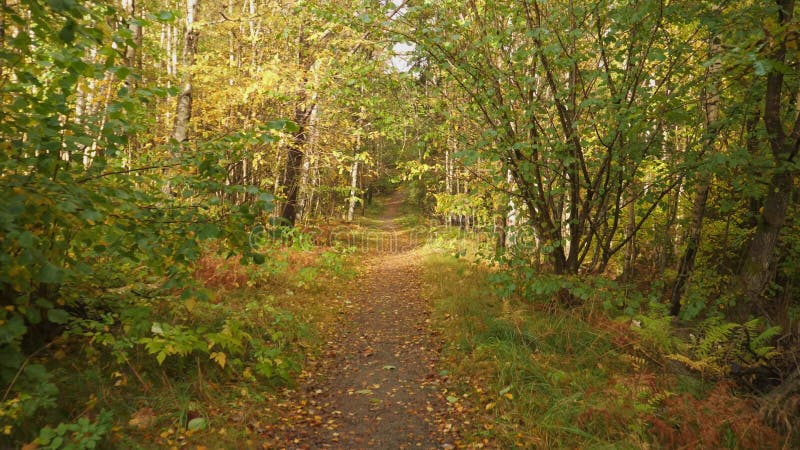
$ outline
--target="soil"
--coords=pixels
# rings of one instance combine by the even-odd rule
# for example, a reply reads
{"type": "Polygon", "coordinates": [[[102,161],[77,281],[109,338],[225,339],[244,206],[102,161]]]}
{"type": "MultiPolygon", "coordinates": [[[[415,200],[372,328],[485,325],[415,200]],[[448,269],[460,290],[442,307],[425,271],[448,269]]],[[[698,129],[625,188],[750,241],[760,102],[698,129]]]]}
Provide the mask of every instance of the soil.
{"type": "MultiPolygon", "coordinates": [[[[264,448],[309,449],[325,448],[348,449],[447,449],[459,447],[458,423],[437,365],[442,341],[430,327],[430,306],[420,295],[420,254],[407,240],[405,244],[389,246],[391,250],[360,252],[364,269],[353,284],[354,288],[346,297],[338,328],[317,360],[311,362],[295,389],[287,393],[288,401],[273,406],[280,417],[265,437],[264,448]]],[[[381,218],[381,232],[395,237],[400,235],[395,223],[403,196],[398,192],[391,197],[381,218]]]]}

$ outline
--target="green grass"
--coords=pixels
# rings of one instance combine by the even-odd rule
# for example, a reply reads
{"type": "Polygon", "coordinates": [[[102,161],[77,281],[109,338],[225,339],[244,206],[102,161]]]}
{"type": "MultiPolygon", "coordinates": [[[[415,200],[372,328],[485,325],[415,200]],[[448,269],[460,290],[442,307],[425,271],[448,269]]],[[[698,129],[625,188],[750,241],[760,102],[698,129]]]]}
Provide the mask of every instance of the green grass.
{"type": "Polygon", "coordinates": [[[492,424],[489,429],[474,430],[472,440],[495,439],[505,448],[638,448],[644,443],[643,424],[640,413],[652,392],[642,389],[639,394],[626,392],[625,380],[616,378],[617,373],[626,374],[633,370],[628,363],[620,359],[607,334],[595,329],[577,315],[562,311],[549,312],[512,300],[501,300],[493,292],[487,280],[488,271],[477,265],[440,254],[431,253],[426,256],[426,295],[434,300],[436,322],[448,342],[447,360],[458,388],[475,400],[475,408],[492,424]]]}
{"type": "Polygon", "coordinates": [[[385,198],[375,196],[372,200],[371,204],[365,208],[365,214],[358,216],[364,218],[369,218],[374,219],[379,218],[385,209],[385,198]]]}

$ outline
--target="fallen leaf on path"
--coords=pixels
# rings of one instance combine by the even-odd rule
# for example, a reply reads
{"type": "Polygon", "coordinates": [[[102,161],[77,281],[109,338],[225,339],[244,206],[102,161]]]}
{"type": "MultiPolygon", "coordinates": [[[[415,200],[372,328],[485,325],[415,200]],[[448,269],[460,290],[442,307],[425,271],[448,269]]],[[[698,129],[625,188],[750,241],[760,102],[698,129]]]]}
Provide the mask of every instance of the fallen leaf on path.
{"type": "Polygon", "coordinates": [[[194,431],[204,430],[207,426],[207,422],[205,418],[201,417],[197,417],[189,421],[187,425],[187,429],[194,431]]]}
{"type": "Polygon", "coordinates": [[[154,422],[155,418],[155,414],[152,408],[146,407],[140,409],[134,413],[128,423],[128,425],[135,427],[139,429],[143,429],[147,428],[154,422]]]}

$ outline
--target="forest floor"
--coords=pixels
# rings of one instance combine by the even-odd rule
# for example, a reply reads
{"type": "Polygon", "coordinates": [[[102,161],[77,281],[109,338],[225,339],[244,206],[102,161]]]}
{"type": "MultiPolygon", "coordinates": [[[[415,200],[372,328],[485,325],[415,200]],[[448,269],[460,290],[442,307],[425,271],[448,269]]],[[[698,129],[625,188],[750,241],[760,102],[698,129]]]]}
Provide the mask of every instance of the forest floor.
{"type": "Polygon", "coordinates": [[[387,202],[377,224],[377,240],[363,242],[368,248],[359,249],[360,265],[359,275],[352,284],[334,331],[320,354],[301,375],[298,384],[287,398],[272,410],[280,417],[267,434],[266,447],[295,449],[320,448],[363,449],[452,448],[459,446],[459,420],[452,404],[454,397],[449,396],[436,366],[443,340],[431,326],[431,305],[421,294],[422,255],[419,248],[396,222],[404,197],[399,190],[387,202]]]}

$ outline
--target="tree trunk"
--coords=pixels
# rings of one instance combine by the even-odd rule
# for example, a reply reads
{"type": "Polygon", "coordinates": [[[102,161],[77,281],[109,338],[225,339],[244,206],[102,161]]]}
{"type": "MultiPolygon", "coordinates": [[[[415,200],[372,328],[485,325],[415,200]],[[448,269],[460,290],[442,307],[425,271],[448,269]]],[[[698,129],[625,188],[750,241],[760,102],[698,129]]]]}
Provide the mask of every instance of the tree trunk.
{"type": "Polygon", "coordinates": [[[188,128],[191,117],[192,99],[192,81],[191,68],[194,63],[199,33],[194,26],[195,18],[197,14],[199,0],[187,0],[186,30],[184,38],[184,46],[182,54],[183,76],[182,88],[177,98],[176,113],[173,130],[172,137],[177,142],[182,145],[188,138],[188,128]]]}
{"type": "MultiPolygon", "coordinates": [[[[507,207],[507,216],[503,219],[504,239],[504,248],[509,249],[513,249],[516,243],[517,233],[516,227],[519,213],[514,199],[510,195],[507,207]]],[[[512,190],[515,183],[514,177],[511,171],[507,170],[507,181],[509,190],[512,190]]]]}
{"type": "Polygon", "coordinates": [[[300,177],[299,188],[300,189],[298,202],[297,217],[303,219],[306,215],[307,206],[310,205],[313,199],[314,190],[309,181],[311,174],[311,164],[317,151],[318,131],[317,123],[319,115],[318,109],[314,108],[311,112],[308,121],[307,131],[308,135],[305,147],[304,155],[300,177]]]}
{"type": "MultiPolygon", "coordinates": [[[[306,135],[305,128],[301,125],[299,130],[294,135],[288,150],[285,171],[284,186],[285,190],[286,200],[281,216],[285,224],[294,227],[296,220],[298,205],[297,201],[298,197],[299,186],[298,179],[302,169],[303,157],[303,149],[306,139],[306,135]]],[[[295,116],[302,116],[299,113],[295,116]]]]}
{"type": "Polygon", "coordinates": [[[626,249],[622,279],[625,281],[631,281],[634,277],[634,269],[638,251],[637,246],[636,231],[636,199],[634,195],[630,195],[632,196],[627,200],[628,204],[627,209],[627,221],[625,229],[625,235],[628,242],[626,249]]]}
{"type": "MultiPolygon", "coordinates": [[[[139,65],[137,56],[138,54],[137,49],[141,48],[142,40],[142,31],[137,18],[138,12],[136,8],[135,0],[122,0],[122,8],[127,16],[128,28],[130,31],[134,45],[127,45],[125,51],[125,64],[132,68],[138,68],[139,65]]],[[[133,78],[129,77],[126,83],[133,83],[133,78]]]]}
{"type": "MultiPolygon", "coordinates": [[[[199,0],[187,0],[186,5],[187,9],[187,13],[185,21],[186,27],[184,38],[184,45],[182,56],[183,73],[182,87],[176,102],[176,111],[171,138],[178,143],[178,153],[182,152],[184,145],[188,139],[188,128],[191,117],[192,99],[192,81],[191,68],[194,63],[199,33],[194,26],[195,18],[197,14],[199,4],[199,0]]],[[[172,186],[170,181],[167,181],[163,188],[163,193],[170,194],[172,191],[172,186]]],[[[174,158],[177,154],[173,153],[170,155],[174,158]]]]}
{"type": "Polygon", "coordinates": [[[706,180],[702,180],[698,186],[692,210],[692,214],[687,245],[680,262],[677,277],[671,293],[671,303],[670,314],[675,317],[679,314],[681,306],[681,301],[685,286],[693,271],[697,252],[700,244],[702,225],[704,219],[707,201],[710,188],[710,183],[706,180]]]}
{"type": "Polygon", "coordinates": [[[347,221],[352,222],[357,201],[357,187],[358,173],[359,161],[355,155],[351,171],[351,177],[350,194],[348,211],[347,216],[347,221]]]}
{"type": "MultiPolygon", "coordinates": [[[[308,132],[309,122],[316,108],[316,96],[309,97],[307,90],[308,77],[307,72],[300,81],[299,92],[294,120],[299,129],[294,134],[288,148],[283,187],[286,197],[286,202],[281,213],[281,217],[286,225],[294,226],[297,218],[298,208],[298,200],[300,188],[299,183],[302,170],[305,149],[308,139],[308,132]]],[[[306,38],[302,27],[298,35],[297,49],[297,64],[307,71],[312,70],[313,62],[306,54],[306,38]]]]}
{"type": "MultiPolygon", "coordinates": [[[[0,49],[5,50],[6,42],[6,16],[7,0],[0,0],[0,49]]],[[[0,65],[0,79],[3,79],[4,73],[4,66],[0,65]]]]}
{"type": "MultiPolygon", "coordinates": [[[[787,135],[782,118],[782,93],[784,82],[784,71],[776,68],[769,73],[767,80],[763,119],[774,160],[773,172],[761,210],[760,220],[745,257],[739,277],[740,288],[745,302],[737,308],[742,315],[757,304],[775,270],[774,263],[779,234],[785,222],[794,182],[795,169],[790,166],[800,146],[800,118],[796,113],[797,105],[792,105],[796,112],[790,116],[796,118],[791,132],[787,135]]],[[[792,36],[788,30],[792,20],[794,5],[794,0],[777,0],[778,8],[778,22],[785,30],[772,50],[771,58],[773,63],[786,64],[787,42],[792,36]]]]}
{"type": "Polygon", "coordinates": [[[743,294],[749,305],[754,305],[764,291],[774,272],[774,257],[780,231],[786,220],[786,214],[790,202],[793,183],[793,176],[784,170],[773,175],[770,183],[769,190],[763,206],[759,224],[753,237],[748,247],[748,251],[740,275],[740,281],[743,294]]]}

